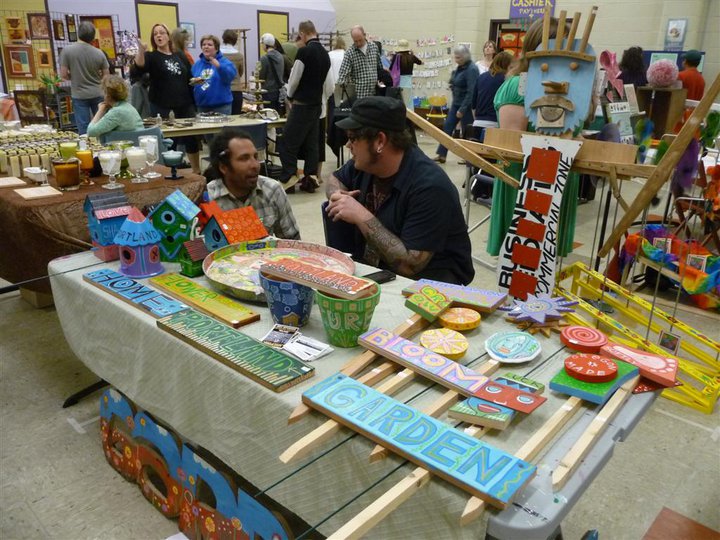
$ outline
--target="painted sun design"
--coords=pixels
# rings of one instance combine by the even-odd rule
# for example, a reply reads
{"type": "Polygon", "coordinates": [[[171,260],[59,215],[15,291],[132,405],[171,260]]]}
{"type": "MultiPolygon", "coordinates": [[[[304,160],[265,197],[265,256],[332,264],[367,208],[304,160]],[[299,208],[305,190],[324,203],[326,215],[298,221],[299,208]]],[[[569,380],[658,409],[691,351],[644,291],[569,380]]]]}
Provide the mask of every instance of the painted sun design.
{"type": "Polygon", "coordinates": [[[516,322],[528,321],[535,322],[542,324],[549,320],[555,320],[560,318],[567,312],[575,311],[570,306],[576,305],[577,302],[568,300],[562,297],[552,297],[547,294],[542,293],[537,295],[529,294],[527,301],[514,300],[514,304],[510,309],[508,316],[512,318],[516,322]]]}

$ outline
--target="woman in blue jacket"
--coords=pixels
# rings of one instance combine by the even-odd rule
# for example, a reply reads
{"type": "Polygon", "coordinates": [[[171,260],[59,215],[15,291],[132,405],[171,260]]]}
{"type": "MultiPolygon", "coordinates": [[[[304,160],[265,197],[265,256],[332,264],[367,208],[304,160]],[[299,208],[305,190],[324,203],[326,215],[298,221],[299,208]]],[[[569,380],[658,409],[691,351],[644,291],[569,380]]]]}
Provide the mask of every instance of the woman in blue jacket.
{"type": "MultiPolygon", "coordinates": [[[[475,86],[479,73],[477,66],[472,61],[470,51],[465,45],[459,45],[454,48],[453,53],[457,68],[451,73],[450,86],[452,93],[452,102],[443,126],[443,131],[451,136],[456,126],[460,122],[463,133],[473,121],[473,115],[471,104],[475,86]]],[[[448,149],[439,144],[434,161],[445,164],[448,149]]]]}
{"type": "Polygon", "coordinates": [[[190,82],[194,87],[194,94],[195,102],[199,112],[214,112],[231,115],[233,98],[231,84],[238,72],[232,62],[225,58],[220,51],[220,39],[213,35],[206,35],[201,38],[201,53],[198,61],[193,64],[192,69],[193,77],[190,82]]]}

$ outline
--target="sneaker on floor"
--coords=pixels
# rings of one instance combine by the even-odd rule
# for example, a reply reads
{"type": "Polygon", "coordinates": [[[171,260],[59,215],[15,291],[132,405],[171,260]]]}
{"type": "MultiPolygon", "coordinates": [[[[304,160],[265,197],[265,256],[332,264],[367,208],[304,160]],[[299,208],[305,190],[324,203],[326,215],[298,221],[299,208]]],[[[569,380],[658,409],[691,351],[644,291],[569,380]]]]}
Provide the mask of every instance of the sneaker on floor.
{"type": "Polygon", "coordinates": [[[307,175],[303,178],[303,182],[307,180],[314,188],[319,188],[320,186],[320,182],[317,176],[313,175],[307,175]]]}
{"type": "Polygon", "coordinates": [[[284,190],[289,193],[293,192],[295,191],[288,191],[292,188],[300,181],[300,178],[296,175],[292,175],[287,181],[284,182],[280,181],[283,185],[284,190]]]}
{"type": "Polygon", "coordinates": [[[311,177],[304,177],[299,185],[299,190],[309,193],[315,193],[316,187],[312,181],[311,177]]]}
{"type": "Polygon", "coordinates": [[[446,158],[440,155],[436,155],[433,159],[434,162],[441,163],[441,164],[446,162],[446,158]]]}

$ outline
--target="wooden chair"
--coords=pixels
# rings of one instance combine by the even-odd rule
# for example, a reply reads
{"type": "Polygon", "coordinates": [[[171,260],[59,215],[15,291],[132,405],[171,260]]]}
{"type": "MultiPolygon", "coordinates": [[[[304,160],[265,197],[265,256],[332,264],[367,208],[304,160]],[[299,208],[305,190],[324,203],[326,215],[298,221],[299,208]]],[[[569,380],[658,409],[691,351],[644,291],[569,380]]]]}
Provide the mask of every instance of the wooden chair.
{"type": "Polygon", "coordinates": [[[49,110],[47,104],[47,95],[45,91],[39,90],[14,90],[14,97],[19,119],[23,125],[41,123],[50,123],[49,110]]]}

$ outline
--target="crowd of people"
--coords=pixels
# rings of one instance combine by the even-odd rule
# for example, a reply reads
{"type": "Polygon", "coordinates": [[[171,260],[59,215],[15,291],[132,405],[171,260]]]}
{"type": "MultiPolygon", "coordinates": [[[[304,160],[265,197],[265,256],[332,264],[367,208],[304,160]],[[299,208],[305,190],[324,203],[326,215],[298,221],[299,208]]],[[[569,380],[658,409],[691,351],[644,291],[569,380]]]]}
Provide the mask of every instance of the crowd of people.
{"type": "MultiPolygon", "coordinates": [[[[271,234],[281,238],[300,239],[300,231],[287,195],[298,185],[302,191],[313,192],[322,184],[321,165],[325,159],[326,127],[343,132],[351,158],[327,179],[324,215],[328,241],[363,262],[413,278],[427,278],[467,285],[474,277],[470,242],[457,190],[442,168],[448,150],[440,144],[432,160],[417,147],[406,121],[406,110],[413,108],[413,67],[423,64],[403,38],[390,57],[383,56],[381,44],[369,39],[362,25],[350,28],[351,47],[346,48],[343,38],[335,38],[329,51],[320,42],[313,21],[302,21],[294,42],[284,46],[269,32],[259,38],[263,53],[257,72],[266,105],[286,117],[279,146],[281,169],[277,181],[261,175],[258,153],[251,137],[241,130],[225,128],[209,141],[208,196],[224,210],[252,205],[271,234]],[[333,112],[336,108],[351,109],[337,121],[333,112]],[[305,161],[300,175],[298,159],[305,161]]],[[[224,30],[221,40],[213,35],[201,36],[199,57],[194,58],[187,49],[188,34],[181,28],[171,31],[161,22],[151,27],[150,50],[140,41],[131,71],[132,92],[120,75],[110,75],[106,56],[90,44],[96,34],[91,22],[80,24],[77,43],[66,48],[61,56],[62,76],[71,81],[78,132],[98,136],[113,130],[142,129],[141,113],[148,109],[151,116],[193,118],[198,111],[237,115],[242,109],[245,60],[237,48],[238,34],[233,30],[224,30]]],[[[456,133],[482,141],[487,127],[533,132],[525,112],[521,82],[528,67],[527,53],[535,50],[542,38],[541,20],[528,28],[519,58],[498,49],[494,40],[484,43],[479,61],[474,62],[468,46],[458,44],[452,52],[455,65],[449,80],[451,98],[443,129],[449,136],[456,133]]],[[[508,229],[517,190],[496,179],[493,189],[488,252],[496,255],[508,229]]],[[[563,257],[572,250],[578,182],[574,174],[569,177],[562,203],[557,253],[563,257]]],[[[703,57],[698,51],[688,51],[678,79],[692,100],[702,98],[705,82],[697,68],[703,57]]],[[[642,48],[630,46],[622,55],[619,78],[626,84],[647,85],[642,48]]],[[[184,147],[193,171],[200,173],[200,143],[195,136],[177,139],[184,147]]],[[[519,179],[521,164],[511,164],[506,172],[519,179]]],[[[557,20],[551,21],[551,38],[557,30],[557,20]]]]}

